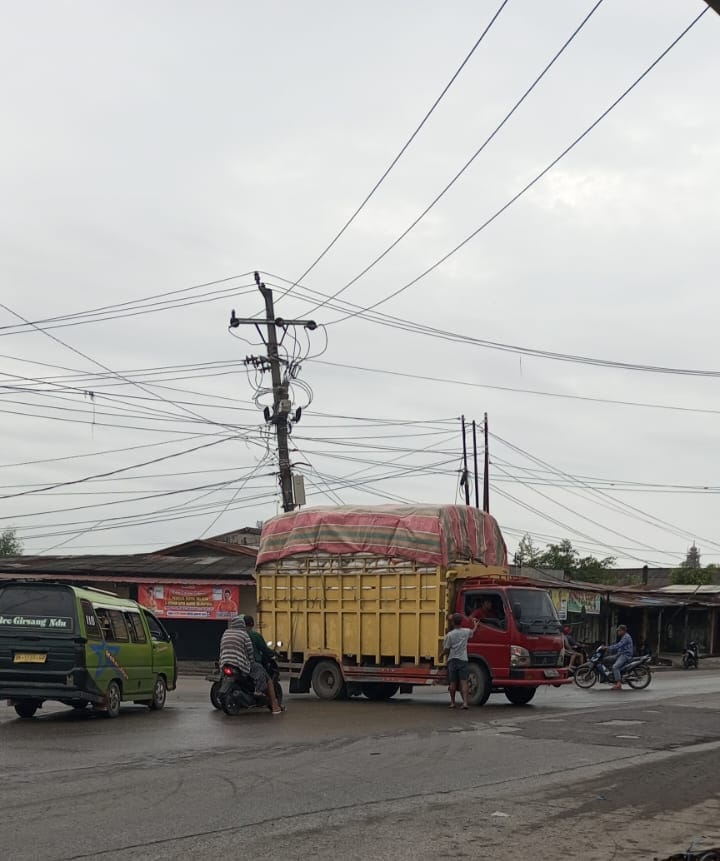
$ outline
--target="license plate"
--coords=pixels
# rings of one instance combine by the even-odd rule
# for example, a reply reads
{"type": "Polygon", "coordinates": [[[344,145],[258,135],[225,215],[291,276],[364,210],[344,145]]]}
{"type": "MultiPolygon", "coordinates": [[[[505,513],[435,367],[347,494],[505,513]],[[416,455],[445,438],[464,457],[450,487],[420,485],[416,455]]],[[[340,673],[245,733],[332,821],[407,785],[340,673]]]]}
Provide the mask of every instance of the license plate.
{"type": "Polygon", "coordinates": [[[558,678],[560,674],[558,670],[552,669],[546,669],[544,672],[545,677],[548,678],[558,678]]]}
{"type": "Polygon", "coordinates": [[[46,663],[47,654],[33,653],[15,653],[13,660],[14,663],[46,663]]]}

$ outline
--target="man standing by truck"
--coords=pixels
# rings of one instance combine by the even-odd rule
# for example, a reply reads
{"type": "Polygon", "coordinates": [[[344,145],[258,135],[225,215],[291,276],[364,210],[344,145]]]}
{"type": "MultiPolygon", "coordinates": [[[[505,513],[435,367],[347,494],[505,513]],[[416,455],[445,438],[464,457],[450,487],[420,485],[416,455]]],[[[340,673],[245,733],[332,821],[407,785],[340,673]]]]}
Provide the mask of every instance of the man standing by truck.
{"type": "Polygon", "coordinates": [[[456,692],[459,684],[463,703],[461,709],[468,709],[468,669],[469,665],[467,647],[468,642],[475,632],[479,623],[479,619],[474,619],[472,628],[463,627],[463,616],[459,613],[454,613],[451,619],[453,628],[447,634],[444,641],[443,655],[448,655],[447,666],[450,698],[451,702],[450,709],[456,709],[456,692]]]}

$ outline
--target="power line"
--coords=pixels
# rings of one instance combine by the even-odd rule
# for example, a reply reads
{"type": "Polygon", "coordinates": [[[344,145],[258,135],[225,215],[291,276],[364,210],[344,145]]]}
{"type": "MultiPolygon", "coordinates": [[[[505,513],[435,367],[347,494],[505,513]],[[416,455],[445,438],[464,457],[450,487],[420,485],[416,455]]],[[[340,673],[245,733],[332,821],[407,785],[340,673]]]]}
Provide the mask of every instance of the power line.
{"type": "MultiPolygon", "coordinates": [[[[621,553],[618,548],[605,542],[598,541],[591,536],[558,520],[539,509],[526,503],[514,496],[499,488],[493,482],[492,486],[495,493],[546,520],[573,534],[578,535],[588,540],[594,544],[609,550],[616,554],[629,557],[641,562],[645,563],[652,560],[645,559],[628,552],[621,553]]],[[[656,561],[652,563],[658,567],[662,567],[656,561]]]]}
{"type": "Polygon", "coordinates": [[[691,532],[684,530],[676,525],[655,516],[641,509],[622,501],[603,491],[589,487],[586,483],[576,477],[557,468],[496,435],[492,434],[493,439],[533,461],[546,467],[585,488],[591,493],[609,501],[622,509],[627,509],[623,512],[627,517],[627,511],[631,511],[636,515],[641,515],[635,519],[651,518],[643,521],[655,528],[663,527],[663,531],[670,531],[687,540],[697,538],[706,543],[720,548],[720,544],[691,532]]]}
{"type": "Polygon", "coordinates": [[[415,130],[392,161],[388,167],[354,212],[331,241],[305,271],[285,292],[283,298],[291,293],[295,288],[317,265],[333,247],[357,217],[384,181],[419,133],[438,105],[462,71],[497,19],[509,0],[503,0],[492,18],[460,65],[415,130]]]}
{"type": "Polygon", "coordinates": [[[385,368],[376,368],[345,363],[332,362],[327,360],[314,360],[316,364],[361,372],[380,374],[418,380],[424,382],[431,382],[491,390],[555,398],[622,406],[658,409],[673,411],[703,414],[720,415],[720,410],[705,408],[682,407],[675,405],[595,397],[491,384],[397,371],[385,368]]]}
{"type": "Polygon", "coordinates": [[[120,303],[116,303],[79,312],[40,319],[25,323],[0,326],[0,335],[19,333],[35,326],[46,328],[60,328],[70,325],[77,325],[87,322],[97,322],[129,316],[133,316],[181,307],[236,295],[236,291],[255,292],[252,284],[235,285],[231,288],[211,292],[197,296],[186,302],[180,298],[176,300],[166,299],[160,302],[150,302],[150,300],[189,292],[195,290],[228,282],[249,276],[251,272],[246,273],[200,284],[178,290],[170,291],[120,303]],[[105,317],[101,319],[91,319],[96,316],[111,311],[119,311],[123,313],[105,317]],[[134,308],[129,306],[139,306],[134,308]]]}
{"type": "Polygon", "coordinates": [[[16,498],[35,494],[41,492],[79,484],[120,474],[124,472],[171,459],[215,446],[228,441],[229,437],[207,442],[194,447],[139,463],[119,468],[102,473],[98,473],[80,478],[46,485],[38,490],[27,490],[16,493],[0,495],[0,500],[16,498]]]}
{"type": "MultiPolygon", "coordinates": [[[[144,388],[140,383],[133,381],[114,371],[102,363],[79,350],[27,319],[4,304],[0,302],[0,308],[2,308],[15,317],[30,325],[31,327],[67,349],[96,365],[117,378],[124,379],[126,383],[138,387],[147,394],[153,395],[153,392],[144,388]]],[[[180,406],[182,411],[207,424],[225,427],[228,427],[220,423],[211,421],[198,413],[183,406],[180,406]]],[[[177,406],[174,402],[160,395],[154,394],[158,399],[173,406],[177,406]]]]}
{"type": "MultiPolygon", "coordinates": [[[[587,136],[614,108],[622,102],[709,10],[706,6],[692,21],[622,94],[604,111],[568,146],[539,173],[508,201],[461,242],[428,268],[409,282],[381,299],[363,308],[362,313],[371,311],[391,300],[413,286],[444,263],[490,225],[528,191],[533,187],[587,136]]],[[[362,312],[353,312],[326,324],[331,325],[351,319],[362,312]]],[[[639,370],[641,366],[629,366],[635,370],[639,370]]],[[[587,363],[593,363],[588,358],[587,363]]],[[[713,374],[720,375],[720,371],[713,374]]]]}
{"type": "MultiPolygon", "coordinates": [[[[463,175],[501,130],[536,87],[580,32],[604,0],[598,0],[569,37],[546,65],[540,73],[490,134],[461,168],[427,206],[396,239],[353,278],[334,293],[316,304],[305,313],[313,313],[341,295],[362,278],[380,262],[417,226],[463,175]]],[[[305,272],[298,280],[299,282],[309,273],[305,272]]]]}
{"type": "MultiPolygon", "coordinates": [[[[342,319],[355,317],[384,327],[455,343],[459,343],[519,355],[525,355],[537,358],[615,369],[685,376],[714,377],[720,376],[720,371],[710,370],[679,368],[624,362],[549,351],[528,347],[483,339],[443,329],[382,313],[362,313],[367,309],[341,299],[341,305],[333,309],[344,311],[350,308],[354,311],[342,319]]],[[[303,286],[303,290],[311,296],[327,296],[319,291],[303,286]]],[[[271,277],[286,283],[291,283],[280,276],[275,275],[271,277]]]]}

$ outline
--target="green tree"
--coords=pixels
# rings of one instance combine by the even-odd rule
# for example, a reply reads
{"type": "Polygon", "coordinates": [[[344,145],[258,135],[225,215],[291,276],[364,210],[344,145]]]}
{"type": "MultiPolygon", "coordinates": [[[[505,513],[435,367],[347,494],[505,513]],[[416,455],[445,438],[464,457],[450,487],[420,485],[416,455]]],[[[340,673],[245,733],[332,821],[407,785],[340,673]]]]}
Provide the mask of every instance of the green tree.
{"type": "Polygon", "coordinates": [[[713,582],[714,576],[714,571],[708,565],[708,568],[689,568],[682,566],[673,571],[671,576],[672,584],[698,586],[707,585],[713,582]]]}
{"type": "Polygon", "coordinates": [[[22,542],[16,536],[15,529],[7,528],[0,535],[0,557],[7,556],[14,556],[22,554],[22,542]]]}
{"type": "Polygon", "coordinates": [[[615,557],[607,557],[600,559],[590,555],[583,557],[573,547],[570,540],[564,539],[556,544],[548,544],[546,549],[540,556],[537,564],[541,567],[551,568],[563,571],[567,574],[589,582],[603,582],[605,576],[608,571],[615,563],[615,557]]]}
{"type": "Polygon", "coordinates": [[[568,572],[575,570],[577,566],[579,558],[579,554],[572,546],[569,539],[564,539],[558,543],[546,545],[546,549],[541,555],[539,559],[539,563],[542,567],[551,568],[568,572]]]}
{"type": "Polygon", "coordinates": [[[701,556],[698,547],[693,543],[687,552],[684,562],[671,573],[672,584],[698,586],[707,585],[713,582],[718,569],[717,565],[711,564],[704,567],[701,564],[701,556]]]}
{"type": "Polygon", "coordinates": [[[542,551],[535,545],[529,533],[526,533],[521,539],[518,545],[518,549],[514,555],[513,559],[515,566],[537,567],[539,564],[539,560],[542,555],[542,551]]]}

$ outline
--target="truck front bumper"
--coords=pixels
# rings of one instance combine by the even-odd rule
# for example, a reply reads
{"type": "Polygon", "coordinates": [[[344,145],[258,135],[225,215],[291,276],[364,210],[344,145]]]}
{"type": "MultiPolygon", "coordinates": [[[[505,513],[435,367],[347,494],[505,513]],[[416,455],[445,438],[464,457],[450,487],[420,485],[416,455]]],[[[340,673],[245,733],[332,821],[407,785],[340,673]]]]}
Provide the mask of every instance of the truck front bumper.
{"type": "Polygon", "coordinates": [[[569,676],[567,668],[561,667],[554,668],[525,668],[511,669],[507,679],[493,678],[493,687],[504,688],[504,687],[523,686],[560,685],[570,683],[573,679],[569,676]]]}

